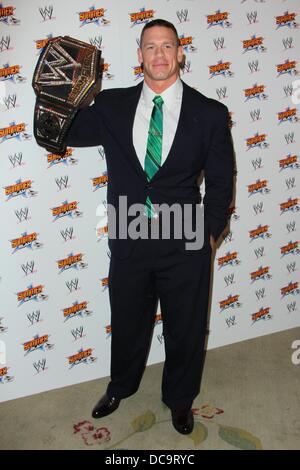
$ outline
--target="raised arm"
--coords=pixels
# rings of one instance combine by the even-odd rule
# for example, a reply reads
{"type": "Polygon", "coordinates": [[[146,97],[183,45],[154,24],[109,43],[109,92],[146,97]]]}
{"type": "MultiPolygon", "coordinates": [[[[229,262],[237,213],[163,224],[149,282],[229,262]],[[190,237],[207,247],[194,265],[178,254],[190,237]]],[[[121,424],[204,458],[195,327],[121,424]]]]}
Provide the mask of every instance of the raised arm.
{"type": "Polygon", "coordinates": [[[72,123],[67,135],[66,142],[67,145],[77,147],[85,147],[101,145],[103,142],[103,124],[100,109],[101,109],[102,95],[106,92],[103,91],[96,95],[93,105],[82,108],[78,111],[72,123]]]}

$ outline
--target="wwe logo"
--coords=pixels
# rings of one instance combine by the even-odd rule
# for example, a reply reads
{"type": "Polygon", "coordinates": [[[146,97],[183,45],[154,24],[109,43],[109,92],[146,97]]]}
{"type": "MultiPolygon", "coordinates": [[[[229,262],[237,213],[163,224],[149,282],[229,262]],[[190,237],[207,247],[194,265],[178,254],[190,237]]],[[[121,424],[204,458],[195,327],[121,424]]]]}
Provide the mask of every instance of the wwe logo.
{"type": "Polygon", "coordinates": [[[63,238],[65,242],[69,240],[72,240],[74,238],[73,235],[74,230],[73,227],[69,227],[69,228],[60,231],[61,235],[63,238]]]}
{"type": "Polygon", "coordinates": [[[225,86],[223,87],[217,88],[216,91],[217,95],[219,100],[221,100],[227,97],[226,92],[227,94],[227,87],[225,86]]]}
{"type": "Polygon", "coordinates": [[[188,21],[187,16],[188,18],[188,9],[181,9],[180,11],[176,11],[176,14],[180,23],[188,21]]]}
{"type": "Polygon", "coordinates": [[[3,52],[5,50],[9,50],[10,44],[10,36],[6,36],[6,38],[5,39],[3,35],[0,41],[0,52],[3,52]]]}
{"type": "Polygon", "coordinates": [[[295,136],[294,132],[290,132],[290,133],[284,135],[285,140],[287,144],[291,144],[295,142],[294,136],[295,136]]]}
{"type": "Polygon", "coordinates": [[[265,288],[263,288],[256,290],[255,293],[257,300],[259,300],[266,297],[265,292],[265,288]]]}
{"type": "Polygon", "coordinates": [[[225,243],[228,243],[232,241],[233,237],[232,231],[229,231],[223,238],[225,243]]]}
{"type": "Polygon", "coordinates": [[[250,116],[252,120],[252,122],[257,121],[261,119],[260,116],[261,110],[259,109],[254,109],[256,110],[252,110],[248,113],[250,113],[250,116]]]}
{"type": "Polygon", "coordinates": [[[250,70],[251,74],[252,73],[259,71],[258,65],[259,67],[259,61],[257,60],[254,61],[250,61],[248,62],[248,66],[250,70]]]}
{"type": "Polygon", "coordinates": [[[286,97],[291,96],[292,96],[293,92],[293,85],[291,84],[289,85],[287,85],[283,87],[284,92],[286,97]]]}
{"type": "Polygon", "coordinates": [[[286,186],[288,190],[290,189],[294,189],[296,185],[295,184],[295,177],[291,177],[286,179],[285,180],[286,186]]]}
{"type": "Polygon", "coordinates": [[[98,148],[98,152],[102,161],[103,160],[105,159],[105,152],[103,146],[101,146],[98,148]]]}
{"type": "Polygon", "coordinates": [[[294,273],[296,270],[296,262],[292,262],[288,264],[287,263],[286,267],[289,274],[294,273]]]}
{"type": "Polygon", "coordinates": [[[37,373],[39,373],[45,370],[46,368],[46,358],[43,359],[38,361],[39,362],[35,362],[34,361],[33,366],[37,373]]]}
{"type": "Polygon", "coordinates": [[[224,48],[224,37],[218,37],[217,39],[213,39],[213,42],[215,47],[217,51],[224,48]]]}
{"type": "Polygon", "coordinates": [[[94,46],[98,49],[100,50],[102,45],[102,36],[98,35],[100,36],[94,36],[94,38],[90,38],[89,40],[90,44],[94,46]]]}
{"type": "Polygon", "coordinates": [[[260,202],[256,204],[253,204],[252,208],[253,208],[255,215],[259,214],[263,212],[263,202],[260,202]]]}
{"type": "Polygon", "coordinates": [[[224,276],[224,280],[226,285],[227,288],[229,286],[227,285],[232,285],[234,282],[234,273],[231,274],[226,276],[224,276]]]}
{"type": "Polygon", "coordinates": [[[69,187],[68,185],[68,181],[69,179],[68,175],[64,175],[66,176],[59,178],[55,178],[55,181],[60,191],[69,187]]]}
{"type": "Polygon", "coordinates": [[[295,221],[291,221],[293,222],[288,222],[290,223],[286,224],[286,227],[288,231],[288,233],[295,232],[296,230],[296,223],[295,221]]]}
{"type": "Polygon", "coordinates": [[[188,73],[192,70],[190,70],[191,65],[191,61],[186,61],[183,66],[182,69],[182,73],[185,74],[183,73],[188,73]]]}
{"type": "Polygon", "coordinates": [[[52,19],[53,11],[53,7],[51,4],[50,6],[42,8],[40,6],[39,11],[43,19],[43,21],[50,20],[52,19]]]}
{"type": "Polygon", "coordinates": [[[29,314],[27,314],[27,317],[31,325],[32,327],[32,325],[41,321],[40,318],[40,310],[38,310],[29,314]]]}
{"type": "Polygon", "coordinates": [[[231,316],[230,317],[225,319],[226,324],[228,328],[229,328],[236,325],[237,324],[235,315],[231,316]]]}
{"type": "Polygon", "coordinates": [[[67,288],[68,288],[70,293],[74,291],[77,291],[79,288],[79,279],[77,278],[73,279],[70,282],[66,281],[66,284],[65,282],[67,288]]]}
{"type": "Polygon", "coordinates": [[[291,37],[287,37],[289,38],[283,38],[282,41],[283,45],[285,50],[293,48],[293,38],[291,37]]]}
{"type": "Polygon", "coordinates": [[[158,334],[157,337],[158,342],[161,344],[163,344],[164,340],[163,333],[162,334],[158,334]]]}
{"type": "Polygon", "coordinates": [[[251,12],[246,14],[249,24],[257,23],[257,11],[251,11],[251,12]]]}
{"type": "Polygon", "coordinates": [[[9,155],[8,157],[13,167],[15,168],[17,165],[20,166],[22,165],[23,153],[21,152],[17,153],[13,154],[15,155],[9,155]]]}
{"type": "Polygon", "coordinates": [[[35,264],[33,260],[30,262],[25,263],[27,264],[21,264],[21,267],[26,277],[29,273],[30,274],[37,271],[34,271],[34,264],[35,264]]]}
{"type": "Polygon", "coordinates": [[[71,55],[64,50],[64,55],[61,55],[60,50],[56,50],[56,45],[53,43],[49,50],[49,56],[53,57],[53,60],[47,60],[47,70],[51,70],[48,72],[44,72],[40,74],[40,78],[36,82],[37,84],[45,86],[45,85],[56,86],[69,85],[73,85],[72,77],[66,74],[64,70],[69,69],[77,69],[82,67],[80,63],[76,62],[71,55]]]}
{"type": "Polygon", "coordinates": [[[19,210],[15,210],[15,214],[17,218],[19,223],[23,221],[27,221],[29,218],[28,216],[29,212],[29,208],[27,207],[25,207],[19,210]]]}
{"type": "Polygon", "coordinates": [[[260,258],[264,256],[264,247],[259,247],[261,248],[255,248],[254,251],[256,258],[256,259],[260,258]]]}
{"type": "Polygon", "coordinates": [[[80,338],[81,338],[86,335],[83,335],[84,330],[83,326],[79,326],[81,327],[77,327],[76,329],[72,329],[71,332],[72,336],[73,336],[75,341],[80,338]]]}
{"type": "Polygon", "coordinates": [[[286,305],[287,309],[288,309],[288,313],[289,313],[293,312],[297,310],[296,306],[296,302],[294,301],[292,302],[291,303],[286,305]]]}
{"type": "Polygon", "coordinates": [[[6,110],[13,109],[11,108],[16,108],[16,103],[17,95],[15,94],[10,95],[9,93],[8,97],[4,97],[3,100],[4,103],[6,107],[6,110]]]}
{"type": "Polygon", "coordinates": [[[254,169],[255,170],[256,170],[262,167],[262,159],[263,158],[260,157],[256,158],[257,159],[251,161],[252,165],[254,169]]]}

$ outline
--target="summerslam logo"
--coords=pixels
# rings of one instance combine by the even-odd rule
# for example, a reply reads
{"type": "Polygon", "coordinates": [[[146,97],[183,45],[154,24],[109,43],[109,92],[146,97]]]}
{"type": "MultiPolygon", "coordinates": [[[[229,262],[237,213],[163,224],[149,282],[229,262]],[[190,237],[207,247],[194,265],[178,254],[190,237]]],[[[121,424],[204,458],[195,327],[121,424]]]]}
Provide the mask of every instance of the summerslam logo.
{"type": "Polygon", "coordinates": [[[277,76],[280,76],[285,74],[296,75],[298,74],[298,71],[296,69],[296,65],[297,61],[293,60],[294,61],[290,61],[289,59],[286,59],[285,63],[277,64],[277,76]]]}
{"type": "Polygon", "coordinates": [[[290,240],[288,244],[281,247],[280,248],[281,254],[281,258],[289,254],[291,254],[295,255],[300,253],[300,251],[298,247],[298,241],[293,242],[291,241],[290,240]]]}
{"type": "Polygon", "coordinates": [[[239,259],[238,261],[237,254],[237,252],[236,251],[234,252],[228,252],[223,256],[218,258],[218,265],[219,269],[230,265],[231,266],[235,266],[240,264],[241,263],[239,259]]]}
{"type": "Polygon", "coordinates": [[[87,268],[87,263],[82,262],[83,254],[79,253],[75,255],[72,254],[74,253],[70,253],[67,258],[63,259],[57,261],[59,272],[59,274],[69,269],[73,268],[77,270],[78,268],[83,269],[87,268]]]}
{"type": "Polygon", "coordinates": [[[132,67],[135,79],[136,80],[142,78],[143,78],[144,74],[143,73],[143,68],[140,64],[139,66],[132,67]]]}
{"type": "Polygon", "coordinates": [[[232,220],[232,219],[237,220],[239,220],[240,216],[237,214],[236,210],[236,206],[231,206],[228,210],[228,218],[232,220]]]}
{"type": "Polygon", "coordinates": [[[260,266],[258,270],[255,271],[250,273],[251,283],[254,283],[255,281],[263,279],[264,280],[268,280],[272,278],[271,273],[270,275],[269,270],[270,269],[268,266],[264,267],[260,266]]]}
{"type": "Polygon", "coordinates": [[[297,155],[293,155],[289,154],[283,159],[279,160],[279,167],[280,171],[287,169],[299,169],[300,167],[299,163],[297,161],[298,158],[297,155]]]}
{"type": "Polygon", "coordinates": [[[193,38],[194,37],[190,36],[185,37],[184,34],[183,34],[179,36],[179,43],[181,47],[182,45],[183,50],[188,53],[192,53],[197,51],[197,49],[193,44],[193,38]]]}
{"type": "Polygon", "coordinates": [[[250,39],[244,40],[242,41],[243,45],[243,53],[244,53],[255,50],[257,52],[266,52],[267,49],[266,48],[263,44],[263,42],[264,38],[260,36],[261,37],[256,37],[256,35],[252,35],[250,39]]]}
{"type": "Polygon", "coordinates": [[[102,79],[110,80],[113,79],[114,75],[110,73],[109,68],[111,64],[105,63],[103,63],[101,67],[102,79]]]}
{"type": "Polygon", "coordinates": [[[207,19],[207,29],[212,27],[215,26],[220,26],[224,28],[232,27],[232,23],[228,22],[229,12],[221,12],[221,10],[217,10],[214,14],[206,15],[207,19]]]}
{"type": "Polygon", "coordinates": [[[298,286],[298,282],[293,282],[291,281],[288,285],[281,288],[281,294],[282,298],[287,296],[290,295],[298,295],[300,291],[298,286]]]}
{"type": "Polygon", "coordinates": [[[16,253],[15,252],[25,248],[31,248],[29,249],[37,248],[41,248],[41,244],[37,241],[38,234],[35,232],[28,234],[26,233],[28,232],[24,232],[21,237],[19,237],[15,239],[10,240],[11,246],[13,250],[12,254],[16,253]]]}
{"type": "Polygon", "coordinates": [[[30,135],[25,132],[26,128],[26,124],[25,123],[21,123],[17,124],[13,121],[8,127],[0,129],[0,143],[16,138],[18,140],[29,140],[31,139],[31,135],[30,135]]]}
{"type": "Polygon", "coordinates": [[[257,148],[264,149],[268,147],[269,145],[266,141],[266,134],[260,134],[257,132],[254,136],[246,139],[247,150],[252,150],[250,149],[257,148]]]}
{"type": "Polygon", "coordinates": [[[35,43],[36,49],[39,53],[42,52],[42,51],[47,44],[48,44],[49,40],[53,38],[53,34],[51,32],[47,37],[43,39],[35,40],[35,43]]]}
{"type": "Polygon", "coordinates": [[[93,186],[93,190],[94,192],[100,188],[107,186],[108,182],[108,178],[107,171],[104,171],[101,176],[93,178],[92,181],[93,186]]]}
{"type": "Polygon", "coordinates": [[[288,200],[281,203],[280,204],[280,208],[281,214],[289,211],[292,212],[298,212],[300,209],[299,205],[298,204],[298,198],[293,198],[295,199],[289,198],[288,200]]]}
{"type": "Polygon", "coordinates": [[[276,30],[282,27],[287,26],[291,29],[297,28],[299,27],[298,23],[295,22],[296,13],[289,13],[287,10],[283,15],[275,17],[276,21],[276,26],[277,24],[276,30]]]}
{"type": "Polygon", "coordinates": [[[270,313],[270,307],[265,307],[267,308],[260,308],[260,310],[259,311],[252,314],[251,313],[251,317],[253,324],[260,320],[268,320],[272,318],[272,316],[270,313]]]}
{"type": "Polygon", "coordinates": [[[229,308],[237,308],[241,307],[241,304],[238,299],[239,299],[239,295],[231,295],[231,294],[225,299],[220,301],[219,303],[220,309],[220,313],[221,313],[229,308]]]}
{"type": "Polygon", "coordinates": [[[92,311],[88,310],[87,306],[88,302],[86,301],[80,302],[80,303],[76,301],[69,307],[63,309],[64,322],[65,322],[70,319],[76,317],[90,316],[92,313],[92,311]]]}
{"type": "Polygon", "coordinates": [[[13,82],[14,83],[22,83],[26,81],[26,78],[20,75],[20,72],[21,66],[17,64],[17,65],[10,66],[9,63],[5,63],[3,67],[4,68],[0,68],[0,81],[5,81],[9,80],[13,82]]]}
{"type": "Polygon", "coordinates": [[[78,201],[73,201],[69,203],[68,201],[64,201],[60,206],[55,207],[51,209],[52,211],[52,216],[54,217],[53,221],[57,221],[56,220],[67,216],[72,218],[79,217],[83,214],[77,210],[78,201]]]}
{"type": "Polygon", "coordinates": [[[213,65],[209,65],[209,69],[210,77],[211,78],[218,76],[231,77],[234,75],[232,71],[230,70],[231,62],[228,61],[224,62],[221,59],[217,64],[213,65]]]}
{"type": "Polygon", "coordinates": [[[16,180],[15,184],[4,187],[5,192],[5,196],[7,196],[6,202],[7,201],[17,196],[32,197],[37,196],[37,192],[31,189],[31,186],[33,181],[31,180],[26,180],[24,181],[20,180],[16,180]]]}
{"type": "Polygon", "coordinates": [[[94,362],[98,359],[96,357],[92,356],[92,348],[90,348],[85,350],[81,349],[74,355],[68,357],[69,369],[70,369],[77,365],[82,364],[89,364],[94,362]]]}
{"type": "Polygon", "coordinates": [[[267,194],[271,191],[267,186],[268,181],[266,180],[262,180],[258,179],[255,183],[248,185],[248,197],[249,197],[255,194],[267,194]]]}
{"type": "Polygon", "coordinates": [[[0,385],[2,382],[2,384],[10,382],[13,380],[14,380],[14,378],[13,376],[9,376],[8,373],[9,367],[2,367],[4,368],[0,368],[0,385]]]}
{"type": "Polygon", "coordinates": [[[261,226],[263,225],[258,225],[258,227],[249,231],[250,242],[253,240],[261,238],[263,239],[270,238],[271,236],[271,234],[269,232],[269,226],[267,225],[261,226]]]}
{"type": "Polygon", "coordinates": [[[130,13],[129,15],[130,17],[131,27],[141,24],[145,24],[147,23],[154,18],[154,14],[155,12],[153,9],[147,10],[143,6],[138,12],[130,13]]]}
{"type": "Polygon", "coordinates": [[[104,277],[106,278],[102,278],[101,281],[102,292],[106,290],[107,290],[109,283],[109,277],[104,277]]]}
{"type": "Polygon", "coordinates": [[[110,21],[105,18],[105,13],[107,10],[103,8],[99,8],[97,9],[93,6],[87,11],[80,12],[78,13],[79,15],[80,27],[93,23],[99,26],[102,26],[100,25],[106,26],[110,24],[110,21]]]}
{"type": "Polygon", "coordinates": [[[73,165],[77,164],[78,160],[73,157],[73,149],[71,148],[67,148],[66,152],[62,155],[54,154],[56,153],[51,153],[47,155],[48,168],[56,165],[60,163],[62,163],[67,166],[69,163],[73,165]]]}
{"type": "Polygon", "coordinates": [[[14,15],[14,11],[16,8],[12,6],[10,6],[4,7],[2,3],[0,3],[0,23],[4,23],[7,25],[18,25],[20,24],[20,20],[17,19],[14,15]]]}
{"type": "Polygon", "coordinates": [[[17,299],[19,302],[18,306],[22,305],[23,304],[32,300],[37,301],[43,301],[48,299],[47,295],[43,294],[44,286],[42,285],[38,285],[34,287],[32,284],[24,291],[21,291],[16,294],[17,295],[17,299]]]}
{"type": "Polygon", "coordinates": [[[25,353],[24,356],[25,356],[34,351],[39,350],[46,351],[44,350],[49,350],[53,349],[54,345],[48,342],[49,338],[49,334],[48,336],[47,334],[40,337],[38,336],[40,335],[35,335],[33,339],[23,343],[23,348],[25,353]]]}
{"type": "Polygon", "coordinates": [[[108,224],[104,225],[106,226],[101,227],[97,227],[96,236],[97,236],[97,240],[99,241],[108,237],[108,224]]]}
{"type": "Polygon", "coordinates": [[[259,100],[265,100],[267,99],[267,95],[264,93],[265,89],[265,85],[260,85],[254,84],[253,87],[246,89],[244,89],[245,101],[250,101],[248,100],[256,98],[259,100]]]}
{"type": "Polygon", "coordinates": [[[105,328],[105,332],[107,336],[105,337],[108,338],[112,335],[111,334],[112,330],[111,325],[106,325],[105,328]]]}
{"type": "Polygon", "coordinates": [[[279,124],[283,123],[284,122],[298,122],[297,111],[297,110],[298,109],[294,108],[287,107],[285,111],[279,112],[277,113],[278,123],[279,124]]]}

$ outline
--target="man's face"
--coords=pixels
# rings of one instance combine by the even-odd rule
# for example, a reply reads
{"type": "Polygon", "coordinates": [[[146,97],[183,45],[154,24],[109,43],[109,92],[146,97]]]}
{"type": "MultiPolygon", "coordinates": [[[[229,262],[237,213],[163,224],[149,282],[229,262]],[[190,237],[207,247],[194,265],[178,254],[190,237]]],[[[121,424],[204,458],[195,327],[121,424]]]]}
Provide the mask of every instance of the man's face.
{"type": "Polygon", "coordinates": [[[154,80],[164,81],[178,75],[179,71],[179,64],[182,60],[183,54],[182,48],[177,45],[175,33],[170,28],[159,26],[153,26],[144,32],[143,38],[141,46],[138,50],[138,58],[140,63],[143,63],[145,77],[154,80]]]}

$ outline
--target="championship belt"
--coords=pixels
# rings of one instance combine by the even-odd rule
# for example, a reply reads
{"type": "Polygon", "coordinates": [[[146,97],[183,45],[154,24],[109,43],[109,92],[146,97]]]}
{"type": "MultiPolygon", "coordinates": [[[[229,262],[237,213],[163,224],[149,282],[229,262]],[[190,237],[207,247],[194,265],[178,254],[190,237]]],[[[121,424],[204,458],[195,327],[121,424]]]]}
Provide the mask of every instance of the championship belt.
{"type": "Polygon", "coordinates": [[[81,105],[92,95],[95,88],[99,83],[101,70],[100,63],[101,53],[96,47],[68,36],[60,36],[49,40],[37,63],[33,76],[32,85],[36,94],[36,101],[34,113],[34,135],[38,144],[51,152],[62,154],[66,151],[65,137],[74,117],[81,105]]]}

